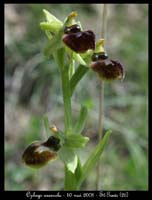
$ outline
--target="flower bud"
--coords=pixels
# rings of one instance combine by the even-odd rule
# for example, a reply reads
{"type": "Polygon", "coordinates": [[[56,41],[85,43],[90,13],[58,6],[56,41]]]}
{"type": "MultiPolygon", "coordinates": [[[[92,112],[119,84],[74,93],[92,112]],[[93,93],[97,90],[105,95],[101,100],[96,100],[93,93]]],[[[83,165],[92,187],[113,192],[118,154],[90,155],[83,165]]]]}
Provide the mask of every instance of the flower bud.
{"type": "Polygon", "coordinates": [[[57,157],[57,152],[55,151],[58,151],[60,147],[60,140],[57,138],[53,136],[50,136],[46,142],[44,142],[44,143],[40,141],[36,141],[29,145],[25,150],[22,156],[22,159],[23,163],[30,167],[35,168],[39,168],[44,166],[50,161],[52,161],[56,159],[57,157]]]}

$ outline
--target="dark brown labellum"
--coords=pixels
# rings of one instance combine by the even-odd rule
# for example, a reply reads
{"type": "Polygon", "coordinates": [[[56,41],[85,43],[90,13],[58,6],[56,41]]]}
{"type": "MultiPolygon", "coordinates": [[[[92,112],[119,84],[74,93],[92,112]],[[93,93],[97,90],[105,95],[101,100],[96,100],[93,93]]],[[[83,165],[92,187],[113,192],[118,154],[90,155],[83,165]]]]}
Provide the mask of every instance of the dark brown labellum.
{"type": "Polygon", "coordinates": [[[42,167],[50,161],[56,159],[57,155],[57,152],[55,151],[58,151],[60,147],[60,139],[56,138],[58,137],[50,136],[46,142],[36,141],[34,142],[26,148],[22,156],[22,159],[24,163],[28,166],[35,168],[39,168],[42,167]]]}
{"type": "Polygon", "coordinates": [[[94,53],[92,56],[92,61],[104,60],[108,58],[108,55],[104,52],[100,52],[98,53],[94,53]]]}
{"type": "Polygon", "coordinates": [[[74,24],[74,25],[67,27],[65,27],[64,32],[65,34],[76,33],[81,31],[81,29],[79,25],[78,24],[74,24]]]}
{"type": "Polygon", "coordinates": [[[121,62],[113,60],[107,59],[105,60],[101,60],[94,62],[92,62],[91,67],[94,71],[98,73],[99,77],[104,80],[110,80],[119,79],[123,79],[124,77],[124,71],[123,66],[119,63],[121,62]]]}
{"type": "Polygon", "coordinates": [[[35,168],[39,168],[44,166],[50,161],[56,159],[57,155],[57,153],[53,151],[49,148],[45,146],[40,141],[36,141],[34,142],[26,148],[22,156],[22,160],[27,166],[35,168]]]}
{"type": "Polygon", "coordinates": [[[63,42],[70,48],[74,51],[78,53],[84,53],[89,49],[93,49],[94,51],[95,47],[95,34],[90,30],[87,31],[74,33],[66,34],[63,36],[63,42]]]}

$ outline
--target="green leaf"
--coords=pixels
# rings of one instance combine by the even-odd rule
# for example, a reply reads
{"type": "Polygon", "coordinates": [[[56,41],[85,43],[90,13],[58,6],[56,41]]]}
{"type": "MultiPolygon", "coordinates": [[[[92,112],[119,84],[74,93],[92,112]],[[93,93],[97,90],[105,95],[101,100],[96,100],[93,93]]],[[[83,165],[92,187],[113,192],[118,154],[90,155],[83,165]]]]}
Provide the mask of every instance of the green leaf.
{"type": "Polygon", "coordinates": [[[73,148],[68,147],[64,146],[62,146],[58,153],[59,153],[59,155],[60,159],[64,162],[70,172],[71,171],[73,174],[75,171],[77,166],[78,160],[78,158],[73,148]]]}
{"type": "Polygon", "coordinates": [[[81,163],[79,157],[78,158],[78,162],[77,167],[74,174],[65,167],[65,188],[63,189],[68,190],[76,190],[77,187],[77,183],[82,174],[82,168],[81,163]]]}
{"type": "Polygon", "coordinates": [[[81,136],[83,135],[75,134],[70,134],[70,136],[69,134],[65,140],[65,146],[73,148],[80,148],[84,147],[89,140],[89,138],[87,137],[81,136]]]}
{"type": "Polygon", "coordinates": [[[88,110],[86,106],[81,106],[81,110],[80,113],[79,118],[74,128],[74,133],[79,134],[81,133],[84,128],[88,113],[88,110]]]}
{"type": "Polygon", "coordinates": [[[82,183],[86,177],[87,177],[90,172],[95,166],[96,164],[99,160],[107,143],[110,136],[112,132],[113,131],[109,130],[105,133],[105,135],[100,141],[91,154],[83,166],[83,171],[82,175],[79,180],[77,185],[78,189],[82,183]]]}
{"type": "Polygon", "coordinates": [[[71,93],[71,97],[78,83],[88,71],[89,69],[90,68],[83,66],[85,65],[79,65],[79,66],[72,77],[70,81],[71,93]]]}
{"type": "Polygon", "coordinates": [[[65,177],[64,190],[66,190],[70,191],[71,190],[75,190],[76,186],[76,181],[75,174],[68,170],[68,169],[65,165],[65,177]]]}
{"type": "Polygon", "coordinates": [[[78,182],[78,181],[82,174],[82,167],[79,157],[78,158],[78,162],[77,167],[75,171],[75,178],[77,182],[78,182]]]}

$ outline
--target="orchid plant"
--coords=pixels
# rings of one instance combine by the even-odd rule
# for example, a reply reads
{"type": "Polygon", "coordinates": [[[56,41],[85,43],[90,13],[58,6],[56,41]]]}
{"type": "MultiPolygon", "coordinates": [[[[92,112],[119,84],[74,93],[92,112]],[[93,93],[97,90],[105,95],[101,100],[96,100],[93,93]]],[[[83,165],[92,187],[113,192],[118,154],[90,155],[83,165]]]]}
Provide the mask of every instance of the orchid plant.
{"type": "Polygon", "coordinates": [[[81,162],[78,151],[79,149],[83,150],[90,139],[82,134],[88,114],[88,105],[82,103],[78,119],[74,122],[73,120],[71,102],[71,98],[78,84],[87,73],[90,70],[97,73],[100,78],[105,81],[109,81],[117,79],[124,79],[124,71],[122,65],[117,61],[109,59],[108,56],[103,47],[104,39],[100,39],[96,43],[94,31],[90,30],[84,31],[80,22],[76,20],[77,12],[71,12],[63,22],[58,19],[46,10],[43,10],[46,20],[45,22],[41,22],[40,27],[45,33],[48,39],[48,43],[44,52],[47,57],[53,56],[54,59],[60,71],[64,110],[64,130],[60,130],[57,126],[51,126],[47,116],[44,117],[44,123],[46,131],[50,136],[45,142],[35,141],[26,148],[22,156],[23,162],[28,166],[35,168],[39,168],[44,166],[58,157],[64,163],[65,169],[64,190],[79,190],[83,182],[87,177],[91,170],[94,168],[103,152],[112,131],[108,130],[104,135],[104,136],[94,148],[86,161],[81,162]]]}

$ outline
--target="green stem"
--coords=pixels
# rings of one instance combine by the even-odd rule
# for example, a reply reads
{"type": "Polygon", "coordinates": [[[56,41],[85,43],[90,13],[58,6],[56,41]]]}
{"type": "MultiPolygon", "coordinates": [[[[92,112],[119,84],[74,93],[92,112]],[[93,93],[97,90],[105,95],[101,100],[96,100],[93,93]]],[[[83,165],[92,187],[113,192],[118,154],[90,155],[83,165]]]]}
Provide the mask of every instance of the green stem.
{"type": "Polygon", "coordinates": [[[61,76],[62,91],[64,106],[64,118],[65,132],[66,134],[70,134],[72,129],[72,117],[71,100],[71,92],[69,76],[70,62],[69,64],[68,62],[69,66],[67,66],[66,61],[66,55],[65,50],[66,49],[62,48],[52,55],[54,55],[54,58],[59,67],[61,76]]]}
{"type": "Polygon", "coordinates": [[[61,70],[62,86],[63,99],[64,103],[64,118],[65,128],[65,132],[66,134],[70,134],[72,129],[72,118],[71,101],[71,97],[70,86],[68,66],[65,66],[63,70],[61,70]]]}
{"type": "MultiPolygon", "coordinates": [[[[65,134],[67,134],[67,135],[72,133],[72,117],[71,100],[71,91],[70,82],[69,71],[71,66],[70,65],[71,64],[69,61],[68,65],[69,63],[68,67],[65,63],[64,65],[65,53],[65,51],[64,51],[57,57],[58,63],[61,63],[63,64],[61,66],[60,64],[61,80],[62,86],[62,90],[64,106],[64,120],[65,130],[65,134]],[[62,62],[61,62],[61,58],[62,58],[62,62]]],[[[72,189],[75,187],[75,183],[71,181],[73,177],[73,174],[69,172],[65,164],[65,179],[64,188],[65,190],[72,189]],[[70,179],[71,186],[69,186],[69,181],[70,179]]]]}

